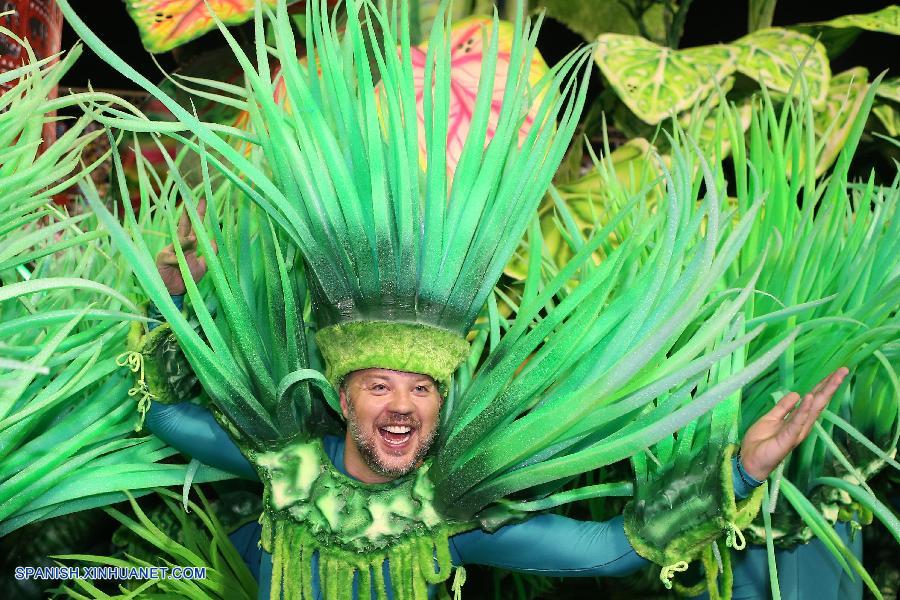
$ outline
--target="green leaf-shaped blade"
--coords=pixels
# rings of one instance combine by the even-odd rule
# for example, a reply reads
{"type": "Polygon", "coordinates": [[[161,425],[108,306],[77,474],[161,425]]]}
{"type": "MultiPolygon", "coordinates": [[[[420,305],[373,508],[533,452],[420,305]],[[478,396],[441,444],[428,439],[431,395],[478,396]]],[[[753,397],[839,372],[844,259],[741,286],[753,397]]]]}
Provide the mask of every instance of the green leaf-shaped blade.
{"type": "Polygon", "coordinates": [[[824,45],[805,34],[780,28],[769,28],[752,33],[737,40],[731,45],[739,51],[737,70],[773,90],[784,94],[790,90],[799,66],[803,64],[802,70],[813,106],[817,108],[824,106],[831,74],[829,62],[824,45]]]}
{"type": "Polygon", "coordinates": [[[855,67],[833,77],[829,86],[824,109],[816,112],[814,119],[815,132],[825,143],[817,160],[815,176],[821,176],[838,156],[850,132],[851,127],[862,104],[868,89],[868,71],[863,67],[855,67]]]}
{"type": "Polygon", "coordinates": [[[634,114],[648,124],[654,125],[671,115],[685,110],[707,97],[717,84],[721,84],[735,70],[737,62],[737,51],[725,45],[707,46],[678,50],[660,46],[640,37],[617,34],[603,34],[598,39],[594,58],[604,75],[622,100],[634,114]]]}

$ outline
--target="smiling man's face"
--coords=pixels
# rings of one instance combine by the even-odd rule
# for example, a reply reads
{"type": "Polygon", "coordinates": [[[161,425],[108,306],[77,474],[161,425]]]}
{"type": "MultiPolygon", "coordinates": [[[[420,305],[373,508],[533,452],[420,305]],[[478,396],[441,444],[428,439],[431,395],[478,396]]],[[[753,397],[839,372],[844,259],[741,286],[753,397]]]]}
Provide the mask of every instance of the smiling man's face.
{"type": "Polygon", "coordinates": [[[345,453],[345,466],[350,474],[367,483],[377,483],[391,480],[413,471],[427,454],[435,438],[442,400],[434,380],[427,375],[373,368],[353,372],[346,377],[340,391],[341,406],[348,425],[345,453]]]}

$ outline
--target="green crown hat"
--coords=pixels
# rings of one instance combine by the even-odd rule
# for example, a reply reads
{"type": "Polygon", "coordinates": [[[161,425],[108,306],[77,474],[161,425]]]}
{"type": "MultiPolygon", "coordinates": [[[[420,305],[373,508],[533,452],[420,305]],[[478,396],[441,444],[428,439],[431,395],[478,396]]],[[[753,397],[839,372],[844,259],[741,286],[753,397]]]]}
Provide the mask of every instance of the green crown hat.
{"type": "Polygon", "coordinates": [[[452,373],[469,353],[465,337],[523,235],[568,146],[583,105],[583,91],[590,63],[588,51],[574,52],[533,85],[528,78],[538,30],[518,11],[499,119],[487,145],[493,87],[497,70],[499,22],[495,14],[491,31],[485,31],[485,52],[471,126],[455,172],[448,174],[446,158],[451,86],[448,2],[441,3],[426,53],[420,123],[405,3],[401,3],[399,24],[356,0],[345,3],[350,17],[342,36],[318,9],[310,12],[309,54],[317,56],[321,71],[297,65],[282,15],[275,19],[276,41],[289,106],[303,107],[302,118],[271,117],[271,77],[261,77],[253,83],[260,110],[251,111],[254,127],[266,132],[258,137],[281,190],[298,214],[297,227],[310,281],[318,330],[316,340],[327,364],[327,377],[336,386],[349,371],[377,367],[428,374],[446,388],[452,373]],[[362,12],[383,31],[377,36],[354,16],[362,12]],[[422,168],[419,153],[419,128],[424,128],[426,168],[422,168]],[[531,129],[520,138],[525,114],[535,115],[531,129]]]}

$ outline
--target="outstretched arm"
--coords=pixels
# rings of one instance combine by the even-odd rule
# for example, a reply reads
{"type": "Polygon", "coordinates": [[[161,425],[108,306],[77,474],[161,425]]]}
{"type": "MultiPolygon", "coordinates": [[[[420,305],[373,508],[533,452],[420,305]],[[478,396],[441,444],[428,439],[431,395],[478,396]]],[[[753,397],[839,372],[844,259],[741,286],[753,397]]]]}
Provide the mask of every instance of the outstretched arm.
{"type": "MultiPolygon", "coordinates": [[[[145,424],[158,437],[181,452],[203,463],[232,473],[245,479],[258,480],[256,472],[229,436],[208,410],[201,406],[185,402],[166,404],[154,402],[147,413],[145,424]]],[[[174,245],[170,244],[160,252],[156,260],[158,270],[176,306],[180,309],[184,300],[185,285],[175,254],[174,245]]],[[[199,281],[207,270],[206,259],[197,255],[196,240],[186,211],[180,218],[178,226],[178,237],[193,279],[199,281]]],[[[159,321],[163,319],[152,303],[148,312],[150,317],[159,321]]],[[[202,220],[207,204],[205,198],[200,201],[197,210],[202,220]]],[[[151,330],[159,323],[150,325],[151,330]]]]}
{"type": "MultiPolygon", "coordinates": [[[[580,521],[553,514],[542,514],[524,522],[506,526],[491,534],[480,530],[464,533],[451,538],[451,554],[454,564],[480,564],[547,576],[625,576],[649,565],[649,561],[637,554],[628,541],[624,531],[623,519],[620,515],[606,522],[580,521]]],[[[746,475],[742,476],[737,458],[732,460],[732,476],[736,499],[746,498],[759,483],[746,475]]]]}
{"type": "Polygon", "coordinates": [[[201,406],[187,402],[175,404],[153,403],[147,414],[145,425],[162,440],[179,451],[207,465],[224,470],[246,479],[257,480],[256,472],[229,436],[208,410],[201,406]]]}

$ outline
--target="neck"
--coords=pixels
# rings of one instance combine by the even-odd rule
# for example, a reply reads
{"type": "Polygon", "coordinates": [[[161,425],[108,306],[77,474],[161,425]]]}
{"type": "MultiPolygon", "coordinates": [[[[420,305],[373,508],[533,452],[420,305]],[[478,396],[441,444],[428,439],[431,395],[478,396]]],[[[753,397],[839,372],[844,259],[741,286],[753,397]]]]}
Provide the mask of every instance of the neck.
{"type": "Polygon", "coordinates": [[[364,483],[372,484],[385,483],[397,479],[394,477],[385,476],[375,472],[367,465],[360,452],[349,430],[345,437],[344,460],[344,467],[347,473],[352,477],[364,483]]]}

